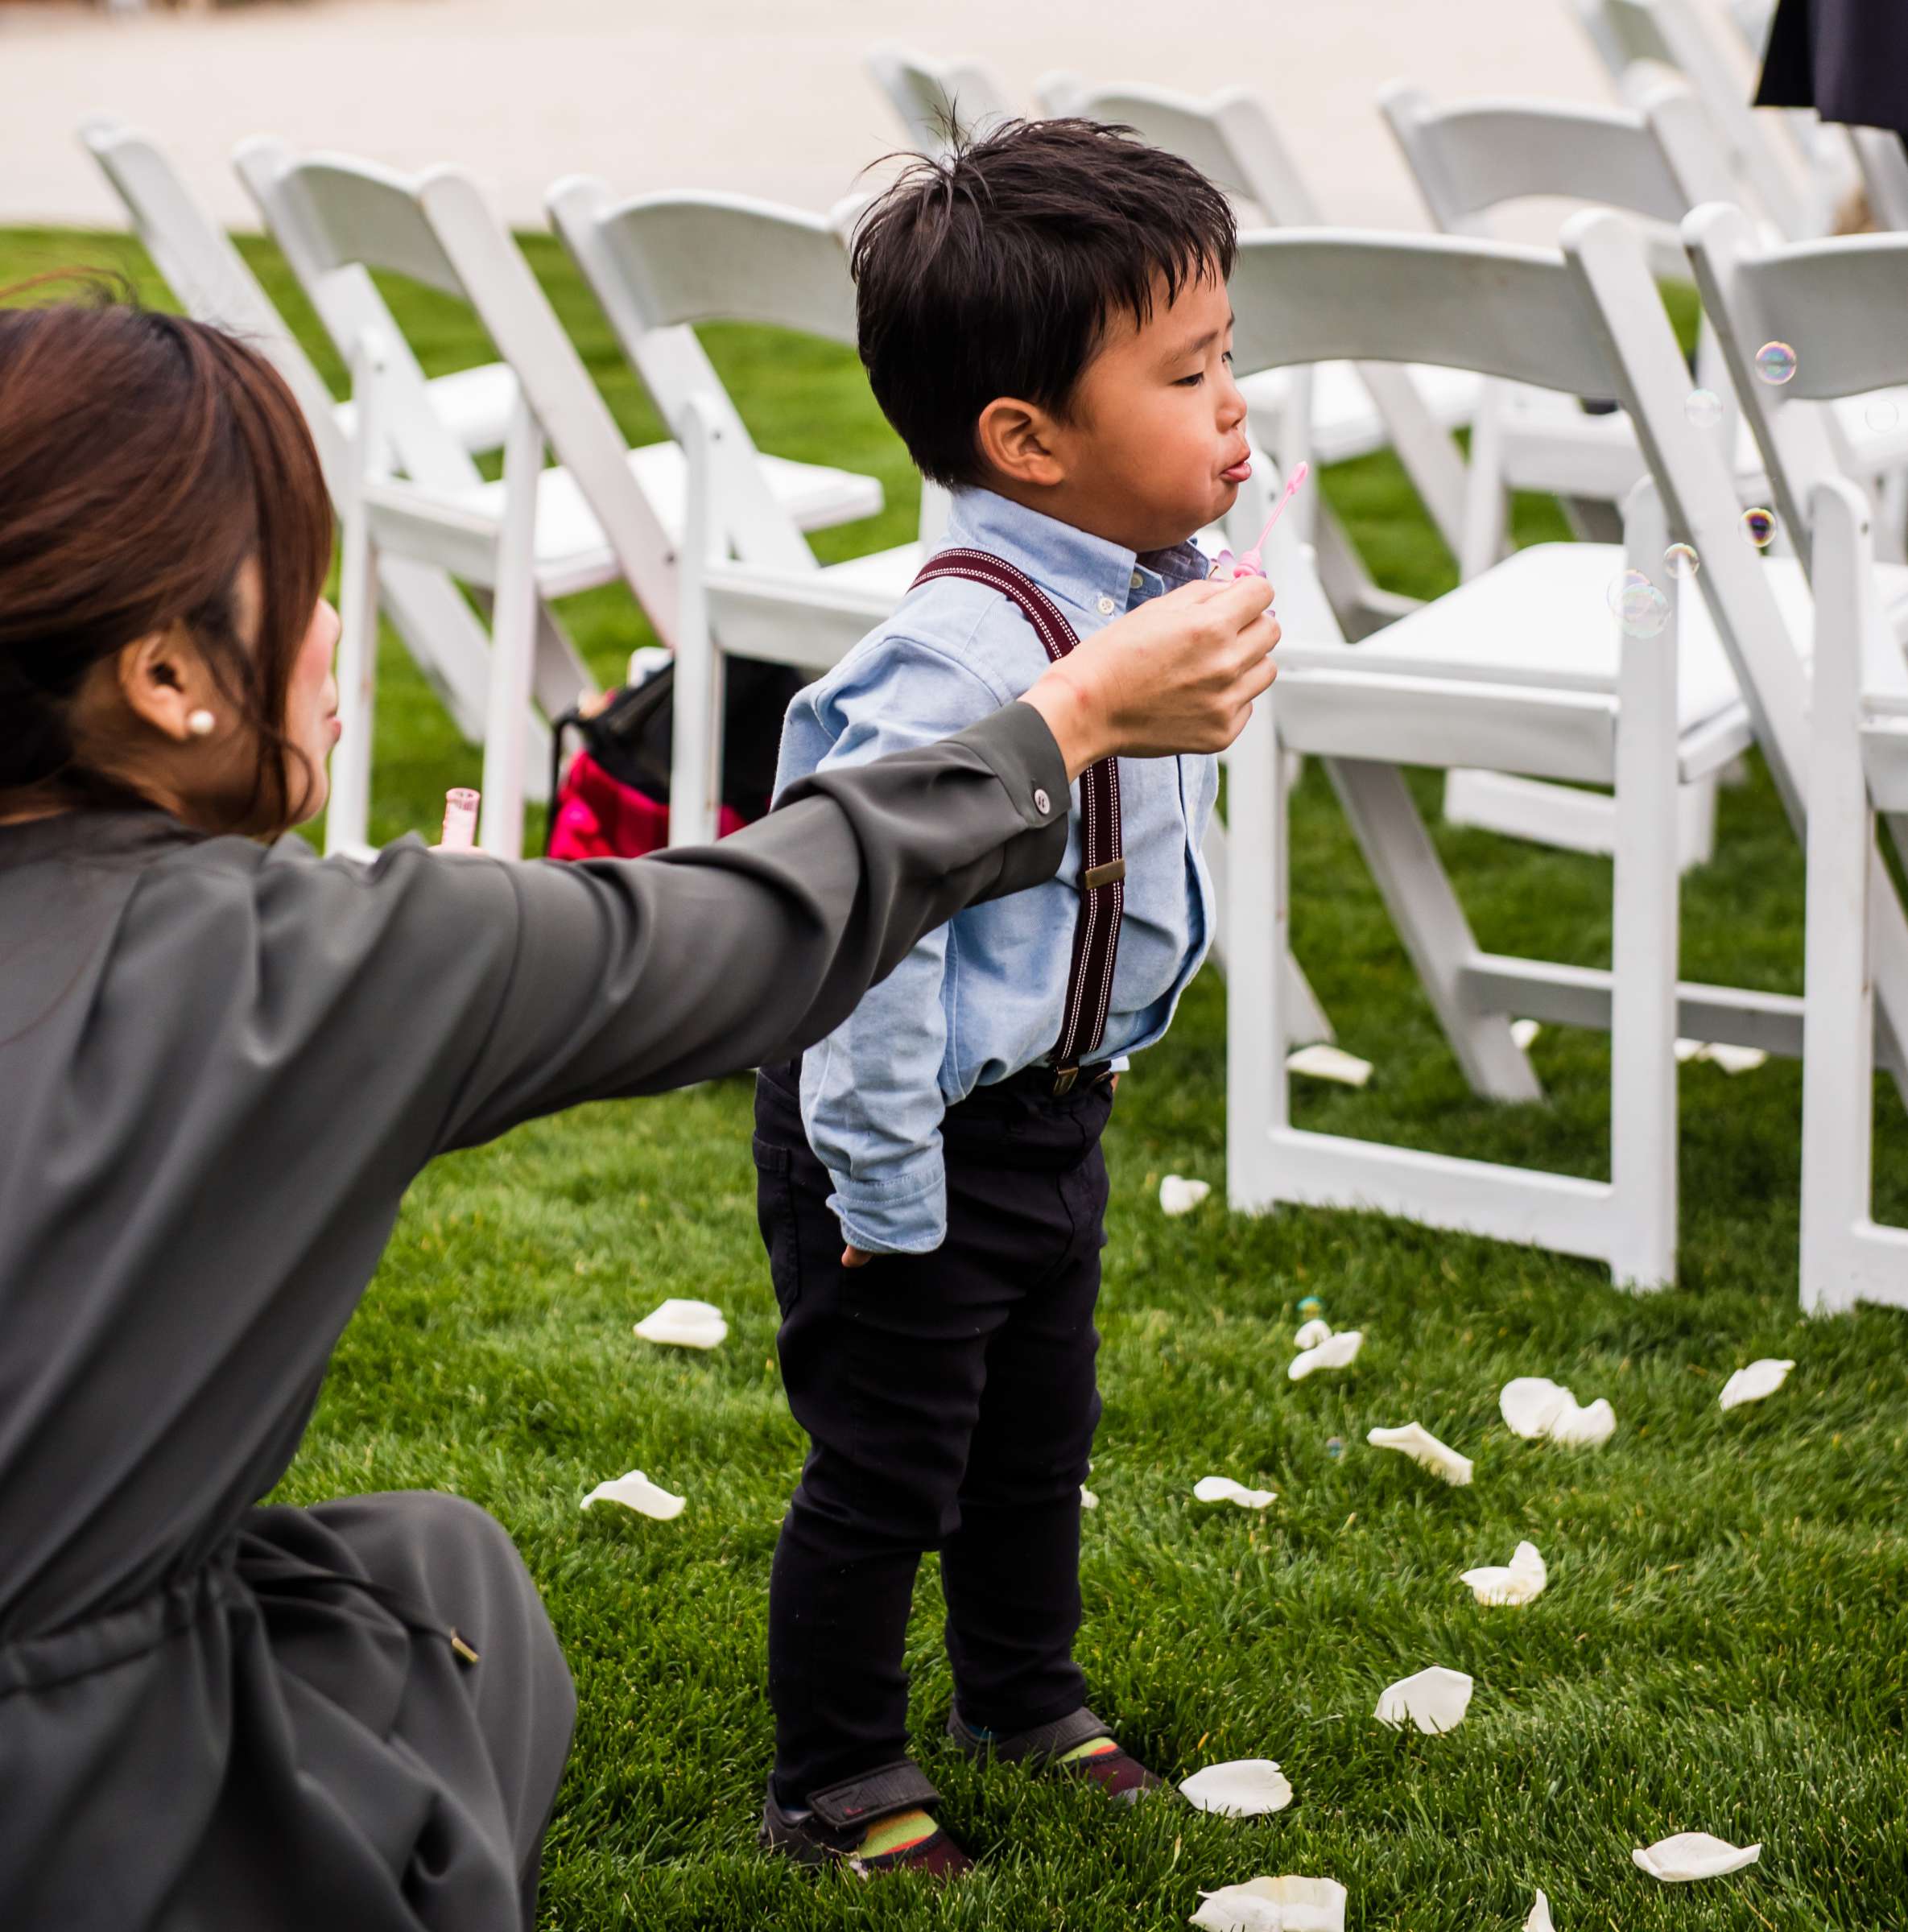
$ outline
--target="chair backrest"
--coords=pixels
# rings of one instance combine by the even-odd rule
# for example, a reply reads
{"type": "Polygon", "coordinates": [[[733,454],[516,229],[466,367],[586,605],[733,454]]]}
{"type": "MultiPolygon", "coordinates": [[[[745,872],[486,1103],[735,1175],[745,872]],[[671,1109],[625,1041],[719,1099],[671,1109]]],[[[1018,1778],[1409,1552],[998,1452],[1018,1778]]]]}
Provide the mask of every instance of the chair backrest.
{"type": "Polygon", "coordinates": [[[1688,248],[1733,382],[1763,456],[1776,503],[1805,562],[1811,555],[1808,507],[1818,485],[1848,469],[1847,446],[1830,404],[1837,398],[1908,383],[1908,337],[1899,324],[1908,299],[1908,235],[1886,233],[1780,246],[1764,245],[1737,210],[1713,205],[1695,212],[1685,225],[1688,248]],[[1769,342],[1799,345],[1792,375],[1778,385],[1762,378],[1755,357],[1769,342]]]}
{"type": "Polygon", "coordinates": [[[370,275],[373,269],[392,269],[465,299],[413,206],[406,211],[406,178],[339,156],[296,157],[283,142],[258,137],[242,143],[233,157],[236,171],[342,360],[349,366],[365,333],[374,331],[386,345],[379,413],[399,467],[421,485],[440,490],[469,489],[482,480],[473,459],[432,407],[422,368],[370,275]],[[362,254],[354,247],[351,217],[361,209],[371,217],[362,254]]]}
{"type": "Polygon", "coordinates": [[[1047,112],[1131,126],[1143,141],[1179,155],[1234,196],[1255,203],[1265,223],[1277,226],[1319,225],[1323,217],[1269,113],[1253,94],[1241,88],[1226,90],[1206,99],[1139,85],[1090,88],[1072,74],[1060,72],[1043,76],[1036,91],[1047,112]]]}
{"type": "Polygon", "coordinates": [[[370,278],[373,269],[406,275],[467,303],[514,373],[555,460],[568,472],[599,521],[629,584],[667,642],[675,635],[675,547],[630,467],[628,446],[518,246],[471,178],[455,168],[438,168],[414,178],[337,155],[295,159],[279,150],[266,155],[254,144],[241,152],[241,170],[334,338],[348,328],[342,349],[365,328],[376,328],[394,347],[392,393],[386,398],[399,460],[417,481],[455,490],[479,479],[473,464],[434,416],[415,361],[370,278]],[[428,456],[430,474],[413,465],[414,453],[428,456]]]}
{"type": "Polygon", "coordinates": [[[1332,229],[1251,230],[1241,235],[1232,285],[1235,295],[1234,360],[1241,374],[1332,360],[1435,364],[1576,395],[1611,395],[1615,378],[1607,347],[1561,258],[1551,251],[1467,237],[1391,234],[1332,229]]]}
{"type": "Polygon", "coordinates": [[[882,45],[872,49],[866,58],[869,72],[902,120],[917,151],[935,156],[945,151],[952,134],[979,134],[1013,115],[1005,93],[988,69],[977,63],[964,60],[940,60],[895,45],[882,45]]]}
{"type": "Polygon", "coordinates": [[[240,333],[268,357],[291,389],[307,419],[334,501],[338,499],[346,474],[347,454],[328,387],[229,237],[202,210],[163,154],[142,135],[115,122],[99,118],[82,126],[82,140],[123,202],[138,237],[175,295],[193,316],[240,333]]]}
{"type": "Polygon", "coordinates": [[[1880,228],[1908,232],[1908,147],[1900,135],[1888,129],[1850,127],[1848,134],[1873,215],[1880,228]]]}
{"type": "Polygon", "coordinates": [[[1732,165],[1782,232],[1791,237],[1819,232],[1827,217],[1783,158],[1749,104],[1745,78],[1732,67],[1687,0],[1571,0],[1571,4],[1614,81],[1623,84],[1630,69],[1639,63],[1665,65],[1681,73],[1697,93],[1729,156],[1732,165]]]}
{"type": "MultiPolygon", "coordinates": [[[[1688,374],[1677,353],[1638,237],[1621,218],[1600,210],[1572,217],[1563,234],[1566,257],[1584,288],[1619,376],[1618,389],[1659,490],[1672,535],[1695,547],[1701,564],[1695,584],[1710,609],[1780,795],[1799,833],[1805,820],[1809,696],[1802,646],[1777,606],[1761,550],[1745,539],[1728,454],[1686,415],[1688,374]]],[[[1869,386],[1866,370],[1890,360],[1869,349],[1840,350],[1826,343],[1818,351],[1822,365],[1805,394],[1844,393],[1869,386]]],[[[1737,223],[1745,242],[1752,233],[1746,216],[1732,207],[1702,211],[1691,220],[1691,245],[1707,303],[1712,283],[1696,247],[1705,217],[1737,223]]],[[[1741,347],[1730,345],[1736,324],[1718,303],[1709,309],[1735,371],[1741,347]]],[[[1786,302],[1778,304],[1793,328],[1800,313],[1786,302]]],[[[1791,518],[1799,549],[1805,530],[1791,518]]]]}
{"type": "Polygon", "coordinates": [[[1539,100],[1477,99],[1439,105],[1419,86],[1398,81],[1381,90],[1380,105],[1438,227],[1448,233],[1489,233],[1486,217],[1495,209],[1529,197],[1556,197],[1606,204],[1675,229],[1691,208],[1707,200],[1731,199],[1733,188],[1725,161],[1716,146],[1700,104],[1687,88],[1672,84],[1655,90],[1648,112],[1592,108],[1539,100]]]}
{"type": "Polygon", "coordinates": [[[768,489],[750,435],[693,332],[696,323],[746,320],[852,345],[855,340],[854,296],[840,234],[825,218],[745,197],[716,195],[652,195],[617,202],[601,180],[572,175],[554,185],[547,200],[551,221],[671,427],[679,432],[691,398],[722,433],[711,443],[727,542],[743,559],[769,568],[813,568],[815,559],[805,539],[768,489]]]}

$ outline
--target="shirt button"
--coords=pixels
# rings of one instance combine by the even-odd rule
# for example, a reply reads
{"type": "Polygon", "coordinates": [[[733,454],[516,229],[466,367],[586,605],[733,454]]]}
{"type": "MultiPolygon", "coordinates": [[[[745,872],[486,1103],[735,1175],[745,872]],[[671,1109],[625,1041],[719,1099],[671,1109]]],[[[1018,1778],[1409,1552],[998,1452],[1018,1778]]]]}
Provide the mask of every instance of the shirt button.
{"type": "Polygon", "coordinates": [[[1130,588],[1134,590],[1138,590],[1142,588],[1144,580],[1140,571],[1135,568],[1131,575],[1130,588]]]}
{"type": "Polygon", "coordinates": [[[1051,801],[1048,793],[1044,788],[1036,787],[1033,794],[1033,802],[1037,811],[1044,816],[1051,811],[1051,801]]]}
{"type": "Polygon", "coordinates": [[[1112,615],[1116,608],[1113,599],[1109,595],[1101,594],[1096,601],[1096,607],[1101,615],[1112,615]]]}

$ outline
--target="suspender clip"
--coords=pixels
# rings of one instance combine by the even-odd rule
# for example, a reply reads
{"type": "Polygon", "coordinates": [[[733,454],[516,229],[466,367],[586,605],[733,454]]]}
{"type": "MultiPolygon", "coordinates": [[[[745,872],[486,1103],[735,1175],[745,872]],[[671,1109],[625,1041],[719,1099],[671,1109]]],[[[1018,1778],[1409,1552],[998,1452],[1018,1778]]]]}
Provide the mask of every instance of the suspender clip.
{"type": "Polygon", "coordinates": [[[1055,1072],[1053,1093],[1055,1097],[1065,1095],[1072,1090],[1077,1079],[1079,1067],[1076,1064],[1057,1068],[1055,1072]]]}

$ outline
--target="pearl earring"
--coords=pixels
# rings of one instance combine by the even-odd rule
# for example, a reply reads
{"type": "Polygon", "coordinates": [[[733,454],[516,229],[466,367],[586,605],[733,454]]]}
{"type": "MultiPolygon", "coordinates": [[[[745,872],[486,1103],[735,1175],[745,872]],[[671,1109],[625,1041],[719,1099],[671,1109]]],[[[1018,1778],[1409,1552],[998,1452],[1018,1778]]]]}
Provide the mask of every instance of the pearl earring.
{"type": "Polygon", "coordinates": [[[199,708],[189,712],[186,720],[188,729],[194,737],[202,737],[210,735],[216,728],[217,719],[209,709],[199,708]]]}

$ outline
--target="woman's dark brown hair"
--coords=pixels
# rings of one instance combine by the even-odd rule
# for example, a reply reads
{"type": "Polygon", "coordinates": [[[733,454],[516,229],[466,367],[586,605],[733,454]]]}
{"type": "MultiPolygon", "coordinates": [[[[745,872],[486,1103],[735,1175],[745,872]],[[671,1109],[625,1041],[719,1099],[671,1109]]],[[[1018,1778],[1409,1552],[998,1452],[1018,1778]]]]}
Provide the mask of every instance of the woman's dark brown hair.
{"type": "Polygon", "coordinates": [[[0,809],[35,803],[90,806],[131,802],[125,786],[85,766],[69,727],[74,700],[89,670],[142,637],[183,621],[200,647],[222,693],[257,737],[252,795],[233,811],[233,824],[283,829],[295,813],[283,727],[289,676],[330,566],[332,518],[316,452],[294,396],[262,354],[217,328],[115,301],[0,308],[0,809]],[[236,608],[241,568],[258,558],[262,604],[255,639],[241,637],[236,608]]]}

